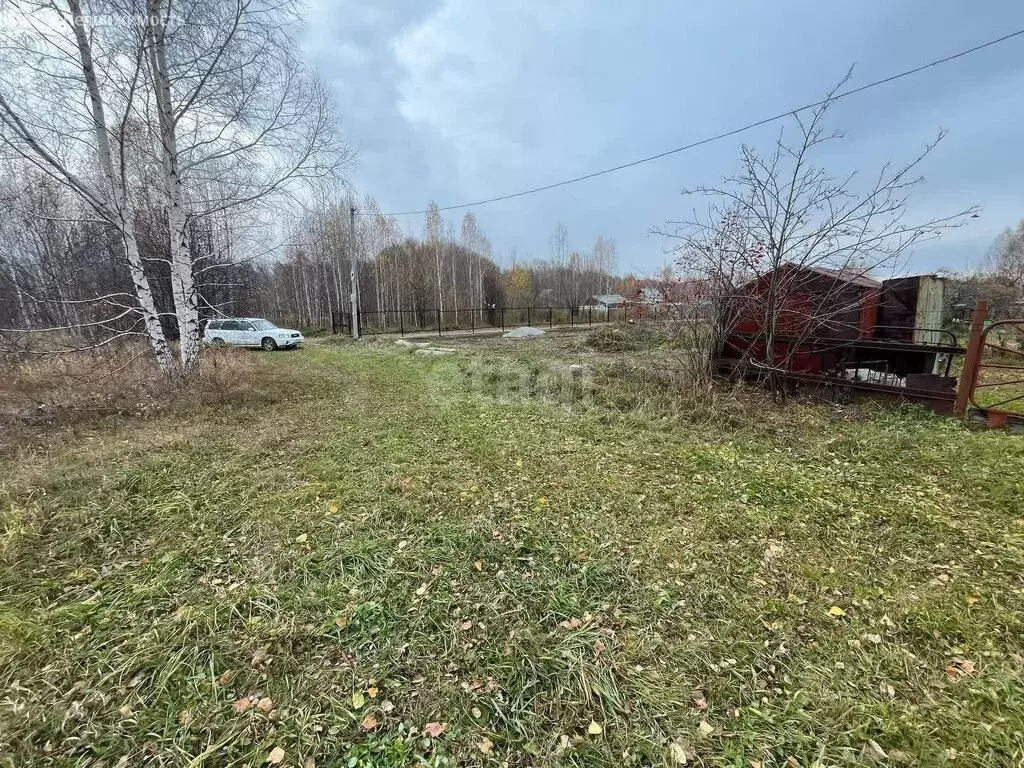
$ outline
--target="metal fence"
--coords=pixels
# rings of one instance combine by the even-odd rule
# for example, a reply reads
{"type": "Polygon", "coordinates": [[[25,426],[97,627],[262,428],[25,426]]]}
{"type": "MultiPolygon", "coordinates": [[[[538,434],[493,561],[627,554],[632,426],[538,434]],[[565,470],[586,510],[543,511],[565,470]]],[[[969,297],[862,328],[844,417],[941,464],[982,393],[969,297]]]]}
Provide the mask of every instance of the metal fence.
{"type": "MultiPolygon", "coordinates": [[[[362,335],[387,334],[401,335],[430,333],[442,336],[446,333],[475,333],[479,331],[492,331],[518,327],[563,328],[585,327],[613,323],[625,323],[639,314],[636,307],[624,305],[616,307],[497,307],[447,309],[383,310],[358,312],[359,330],[362,335]]],[[[352,313],[335,311],[332,315],[332,329],[334,333],[350,334],[352,329],[352,313]]]]}

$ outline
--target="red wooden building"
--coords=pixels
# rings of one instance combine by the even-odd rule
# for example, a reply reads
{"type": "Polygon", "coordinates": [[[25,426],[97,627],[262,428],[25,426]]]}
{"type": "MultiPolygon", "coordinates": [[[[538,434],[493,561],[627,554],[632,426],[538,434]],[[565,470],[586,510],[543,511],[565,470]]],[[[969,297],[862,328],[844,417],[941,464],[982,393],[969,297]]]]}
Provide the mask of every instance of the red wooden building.
{"type": "Polygon", "coordinates": [[[795,380],[833,380],[850,384],[931,390],[951,390],[955,383],[947,374],[950,355],[960,351],[952,334],[941,330],[942,281],[932,276],[901,278],[881,282],[858,270],[841,270],[786,264],[742,287],[733,302],[734,326],[723,347],[722,368],[757,374],[769,370],[781,371],[795,380]],[[775,317],[774,330],[765,319],[775,317]]]}

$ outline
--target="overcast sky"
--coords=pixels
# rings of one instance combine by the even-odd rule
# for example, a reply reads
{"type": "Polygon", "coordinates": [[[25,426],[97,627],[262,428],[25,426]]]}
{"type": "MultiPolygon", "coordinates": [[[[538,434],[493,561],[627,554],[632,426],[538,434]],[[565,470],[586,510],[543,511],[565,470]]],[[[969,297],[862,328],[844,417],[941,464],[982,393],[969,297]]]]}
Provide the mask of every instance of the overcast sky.
{"type": "MultiPolygon", "coordinates": [[[[335,96],[344,134],[359,151],[350,179],[359,193],[373,194],[386,212],[422,209],[431,199],[444,206],[538,186],[672,148],[819,98],[854,64],[854,85],[876,80],[1024,27],[1023,0],[863,0],[853,3],[741,0],[537,1],[475,0],[312,0],[305,48],[335,96]]],[[[950,133],[922,168],[926,181],[913,198],[914,215],[938,216],[978,204],[984,211],[971,225],[917,250],[909,267],[916,272],[976,263],[1000,231],[1024,217],[1024,40],[1023,36],[963,59],[841,101],[832,111],[831,126],[845,131],[846,139],[818,160],[836,170],[877,171],[883,162],[906,160],[944,128],[950,133]]],[[[549,234],[560,221],[568,227],[572,247],[588,248],[598,234],[615,239],[623,272],[652,273],[665,261],[665,244],[650,228],[686,214],[694,202],[680,195],[681,188],[714,183],[736,170],[740,142],[770,150],[778,124],[655,162],[556,190],[474,208],[500,259],[547,256],[549,234]]],[[[421,233],[422,216],[402,217],[407,232],[421,233]]],[[[445,214],[458,225],[462,210],[445,214]]]]}

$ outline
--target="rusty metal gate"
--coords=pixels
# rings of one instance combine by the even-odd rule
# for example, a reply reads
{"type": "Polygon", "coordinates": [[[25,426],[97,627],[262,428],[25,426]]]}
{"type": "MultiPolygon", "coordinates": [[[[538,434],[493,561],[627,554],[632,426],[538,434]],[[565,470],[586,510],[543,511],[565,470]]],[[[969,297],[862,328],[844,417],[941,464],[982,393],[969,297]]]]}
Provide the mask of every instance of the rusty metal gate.
{"type": "Polygon", "coordinates": [[[980,301],[975,311],[956,403],[956,413],[965,416],[968,404],[980,413],[991,427],[1002,427],[1011,421],[1024,422],[1024,318],[1001,320],[985,324],[989,314],[987,301],[980,301]]]}

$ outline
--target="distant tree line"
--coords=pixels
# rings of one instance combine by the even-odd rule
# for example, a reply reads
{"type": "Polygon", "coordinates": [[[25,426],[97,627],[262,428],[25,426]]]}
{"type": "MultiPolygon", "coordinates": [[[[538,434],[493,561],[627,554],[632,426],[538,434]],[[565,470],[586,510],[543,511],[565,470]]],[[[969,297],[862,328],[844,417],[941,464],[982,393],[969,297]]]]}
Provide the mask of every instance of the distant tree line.
{"type": "MultiPolygon", "coordinates": [[[[194,275],[200,325],[214,316],[262,316],[307,329],[330,329],[333,314],[350,312],[352,258],[355,254],[360,309],[370,322],[389,323],[373,313],[445,311],[485,311],[488,307],[521,306],[579,307],[596,294],[622,289],[625,284],[618,276],[615,243],[599,235],[589,250],[570,249],[568,230],[560,224],[551,237],[546,258],[519,260],[513,254],[507,267],[498,266],[490,242],[473,212],[466,212],[457,223],[445,220],[435,205],[430,206],[419,237],[403,232],[395,218],[383,215],[375,199],[322,194],[311,202],[277,210],[225,211],[188,220],[187,242],[194,275]],[[358,208],[353,233],[349,208],[358,208]]],[[[105,222],[96,219],[81,198],[64,185],[26,165],[8,163],[0,175],[0,328],[10,344],[33,330],[60,331],[60,345],[100,344],[130,332],[135,323],[133,274],[122,253],[117,233],[105,222]]],[[[142,196],[135,208],[133,224],[144,272],[165,339],[181,339],[174,303],[166,214],[159,201],[142,196]]]]}
{"type": "Polygon", "coordinates": [[[1013,229],[1006,229],[999,237],[989,252],[976,268],[967,270],[943,270],[941,274],[946,278],[945,315],[947,322],[953,325],[969,322],[974,308],[979,300],[986,299],[989,303],[990,316],[995,319],[1003,319],[1024,317],[1024,219],[1013,229]]]}
{"type": "Polygon", "coordinates": [[[331,313],[349,313],[352,271],[351,254],[355,251],[360,313],[366,313],[366,322],[384,325],[394,321],[381,313],[454,311],[483,313],[492,307],[533,306],[579,307],[595,295],[617,288],[623,282],[616,274],[617,260],[614,242],[599,235],[590,250],[570,250],[567,228],[559,224],[550,240],[548,258],[517,260],[513,254],[507,267],[498,265],[490,242],[472,211],[464,214],[458,224],[445,220],[436,204],[429,205],[419,237],[403,232],[395,218],[383,215],[373,197],[318,205],[298,222],[282,258],[250,266],[252,274],[239,280],[260,290],[241,293],[219,310],[240,314],[268,315],[307,328],[325,328],[331,325],[331,313]],[[349,209],[353,204],[358,208],[353,234],[349,209]]]}

